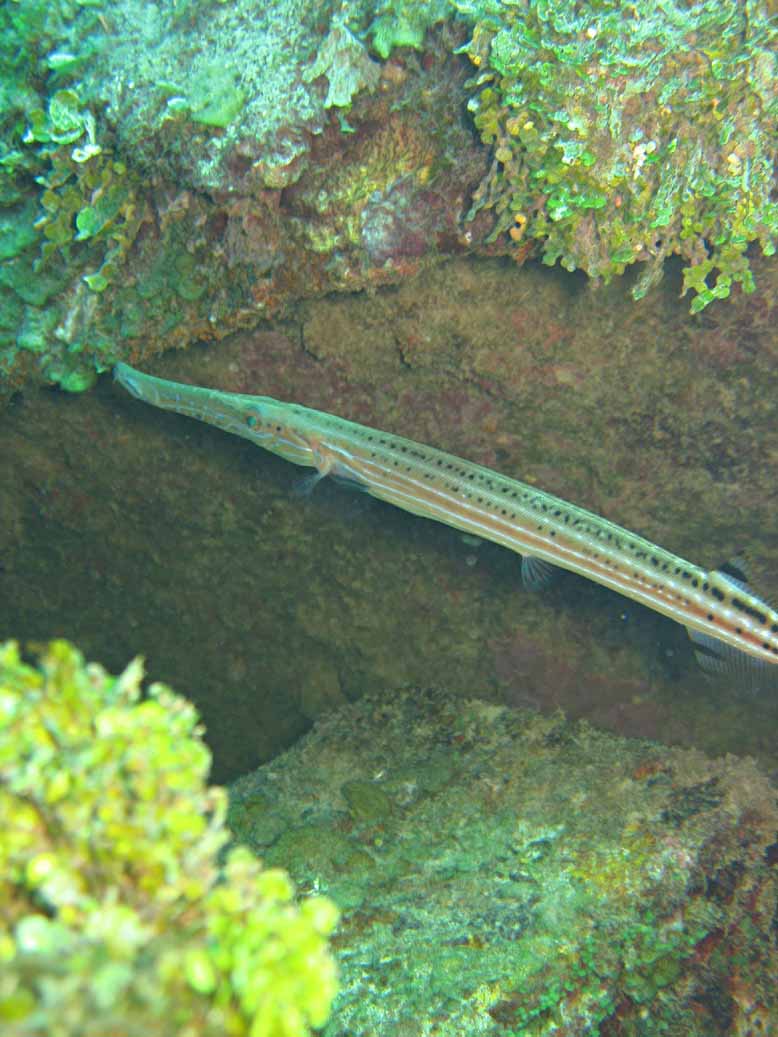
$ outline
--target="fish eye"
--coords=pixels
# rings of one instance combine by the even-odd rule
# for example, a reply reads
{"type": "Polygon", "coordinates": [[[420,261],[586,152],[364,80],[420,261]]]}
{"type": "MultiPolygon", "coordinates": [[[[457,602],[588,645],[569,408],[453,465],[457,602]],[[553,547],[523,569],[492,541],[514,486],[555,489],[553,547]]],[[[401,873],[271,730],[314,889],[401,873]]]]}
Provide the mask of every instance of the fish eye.
{"type": "Polygon", "coordinates": [[[258,420],[255,414],[248,414],[245,420],[248,427],[254,429],[258,423],[258,420]]]}

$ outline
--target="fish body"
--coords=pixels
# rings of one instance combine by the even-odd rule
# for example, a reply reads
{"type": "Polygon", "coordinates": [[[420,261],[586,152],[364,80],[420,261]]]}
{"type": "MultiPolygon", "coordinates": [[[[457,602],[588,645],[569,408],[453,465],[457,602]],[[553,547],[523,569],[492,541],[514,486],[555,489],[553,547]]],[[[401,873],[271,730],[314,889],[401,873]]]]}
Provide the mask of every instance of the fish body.
{"type": "Polygon", "coordinates": [[[358,484],[367,493],[417,515],[437,520],[470,535],[506,546],[540,569],[546,563],[578,573],[684,625],[714,670],[724,668],[743,653],[758,667],[778,663],[778,612],[751,591],[745,582],[722,571],[704,569],[597,515],[517,480],[432,447],[299,405],[266,397],[230,393],[180,383],[144,374],[123,363],[115,366],[115,378],[134,396],[155,406],[190,416],[242,437],[294,463],[358,484]]]}

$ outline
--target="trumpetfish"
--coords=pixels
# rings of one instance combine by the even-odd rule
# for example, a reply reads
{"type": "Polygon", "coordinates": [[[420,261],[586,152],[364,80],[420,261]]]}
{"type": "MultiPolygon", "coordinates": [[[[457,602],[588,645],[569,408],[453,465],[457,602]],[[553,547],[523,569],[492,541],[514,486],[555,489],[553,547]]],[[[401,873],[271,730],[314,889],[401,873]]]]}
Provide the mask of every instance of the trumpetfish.
{"type": "Polygon", "coordinates": [[[591,512],[496,471],[429,446],[294,403],[282,402],[269,397],[231,393],[177,382],[145,374],[122,362],[114,367],[114,376],[131,395],[156,407],[181,413],[242,437],[295,464],[316,469],[318,478],[329,476],[355,484],[372,496],[416,515],[442,522],[464,533],[502,545],[522,556],[522,574],[526,584],[541,585],[556,566],[582,575],[686,626],[703,667],[711,672],[736,672],[754,687],[755,670],[765,677],[769,664],[778,664],[778,611],[750,590],[743,572],[732,568],[706,570],[591,512]]]}

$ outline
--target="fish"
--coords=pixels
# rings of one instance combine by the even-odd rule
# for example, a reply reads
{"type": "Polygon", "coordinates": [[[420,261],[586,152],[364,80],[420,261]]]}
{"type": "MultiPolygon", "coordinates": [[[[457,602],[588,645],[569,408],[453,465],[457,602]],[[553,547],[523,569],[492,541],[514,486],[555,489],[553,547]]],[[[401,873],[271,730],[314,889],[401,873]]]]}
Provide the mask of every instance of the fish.
{"type": "Polygon", "coordinates": [[[248,440],[294,464],[315,469],[315,480],[330,476],[415,515],[439,521],[467,535],[494,542],[522,556],[522,577],[530,587],[542,586],[558,568],[581,575],[685,626],[701,664],[708,673],[738,674],[753,691],[778,674],[778,610],[750,589],[746,573],[738,563],[709,571],[592,512],[518,480],[436,448],[295,403],[284,402],[265,396],[231,393],[156,377],[119,362],[114,369],[114,378],[134,397],[153,406],[191,417],[248,440]]]}

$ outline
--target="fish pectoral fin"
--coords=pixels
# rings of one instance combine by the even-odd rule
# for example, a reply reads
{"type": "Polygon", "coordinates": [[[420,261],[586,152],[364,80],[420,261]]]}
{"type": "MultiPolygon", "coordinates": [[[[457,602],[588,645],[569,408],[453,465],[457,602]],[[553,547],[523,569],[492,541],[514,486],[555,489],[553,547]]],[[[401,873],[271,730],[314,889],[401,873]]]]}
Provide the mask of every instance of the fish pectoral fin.
{"type": "Polygon", "coordinates": [[[539,590],[547,586],[556,578],[558,567],[549,562],[531,555],[523,555],[521,561],[521,571],[522,581],[525,587],[532,590],[539,590]]]}
{"type": "Polygon", "coordinates": [[[328,478],[340,487],[351,491],[366,492],[370,489],[367,483],[350,474],[341,473],[336,466],[327,471],[317,470],[301,479],[292,492],[297,496],[309,496],[321,480],[328,478]]]}
{"type": "Polygon", "coordinates": [[[347,490],[355,492],[369,492],[369,485],[364,481],[350,475],[339,474],[337,468],[330,476],[331,480],[338,486],[347,490]]]}
{"type": "Polygon", "coordinates": [[[300,479],[296,482],[292,490],[293,495],[299,497],[306,497],[310,496],[315,488],[322,479],[326,477],[325,473],[315,471],[300,479]]]}

